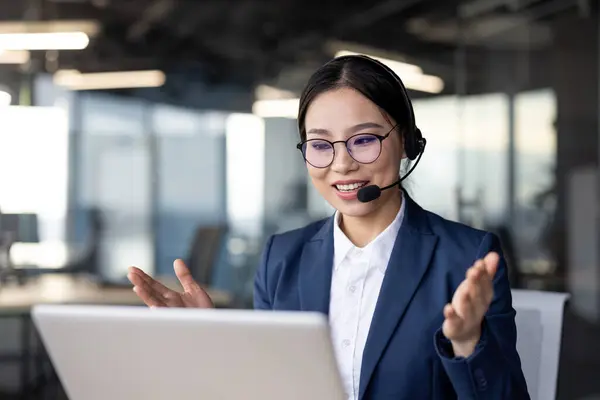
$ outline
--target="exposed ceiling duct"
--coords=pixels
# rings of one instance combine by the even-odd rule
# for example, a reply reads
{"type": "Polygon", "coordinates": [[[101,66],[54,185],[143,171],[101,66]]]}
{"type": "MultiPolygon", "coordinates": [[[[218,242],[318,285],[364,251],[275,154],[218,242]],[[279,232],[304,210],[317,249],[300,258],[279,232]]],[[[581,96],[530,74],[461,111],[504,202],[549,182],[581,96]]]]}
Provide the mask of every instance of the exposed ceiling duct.
{"type": "MultiPolygon", "coordinates": [[[[37,71],[78,70],[81,74],[114,71],[158,70],[177,75],[182,82],[201,78],[209,84],[229,83],[246,85],[253,88],[262,83],[298,93],[312,71],[340,50],[356,51],[419,65],[424,75],[439,76],[451,91],[456,79],[454,66],[457,49],[467,46],[470,56],[485,58],[490,49],[525,51],[550,48],[553,41],[552,20],[573,11],[576,5],[585,12],[587,0],[466,0],[460,1],[438,0],[375,0],[366,3],[356,0],[329,2],[308,2],[297,0],[282,0],[275,3],[253,0],[44,0],[27,1],[0,0],[0,33],[77,30],[89,35],[89,45],[81,51],[35,51],[4,54],[0,60],[0,68],[20,73],[24,63],[37,71]],[[332,48],[332,43],[352,44],[376,51],[363,51],[358,48],[332,48]]],[[[165,90],[170,90],[169,82],[179,81],[166,79],[165,90]]]]}

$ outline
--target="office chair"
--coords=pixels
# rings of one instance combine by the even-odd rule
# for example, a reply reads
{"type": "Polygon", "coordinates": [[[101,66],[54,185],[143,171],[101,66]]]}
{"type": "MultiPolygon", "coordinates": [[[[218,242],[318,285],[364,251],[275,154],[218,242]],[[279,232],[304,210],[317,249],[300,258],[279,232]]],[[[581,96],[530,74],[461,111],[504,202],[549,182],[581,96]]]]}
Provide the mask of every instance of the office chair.
{"type": "Polygon", "coordinates": [[[557,382],[563,322],[564,306],[570,295],[563,293],[547,292],[531,290],[512,289],[513,306],[516,310],[517,346],[530,396],[532,400],[552,400],[556,398],[557,382]]]}
{"type": "Polygon", "coordinates": [[[203,226],[198,228],[195,233],[187,260],[186,261],[192,275],[197,282],[204,285],[211,285],[213,280],[214,271],[214,267],[224,239],[227,228],[224,226],[203,226]]]}

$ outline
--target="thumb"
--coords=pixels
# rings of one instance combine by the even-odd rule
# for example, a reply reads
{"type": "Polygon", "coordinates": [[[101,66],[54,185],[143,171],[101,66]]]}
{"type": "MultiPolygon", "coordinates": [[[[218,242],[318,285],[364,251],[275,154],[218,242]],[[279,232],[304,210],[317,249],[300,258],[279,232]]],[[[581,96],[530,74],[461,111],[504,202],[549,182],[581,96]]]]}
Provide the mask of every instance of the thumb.
{"type": "Polygon", "coordinates": [[[443,314],[445,319],[442,326],[442,331],[445,337],[451,340],[458,336],[463,328],[463,321],[458,315],[454,309],[451,304],[447,304],[443,310],[443,314]]]}
{"type": "Polygon", "coordinates": [[[176,259],[173,264],[175,273],[185,292],[189,292],[194,291],[200,288],[193,278],[188,268],[185,264],[182,259],[176,259]]]}
{"type": "Polygon", "coordinates": [[[494,252],[491,252],[487,254],[483,260],[485,265],[485,268],[488,274],[493,278],[497,270],[500,259],[500,257],[498,253],[494,252]]]}

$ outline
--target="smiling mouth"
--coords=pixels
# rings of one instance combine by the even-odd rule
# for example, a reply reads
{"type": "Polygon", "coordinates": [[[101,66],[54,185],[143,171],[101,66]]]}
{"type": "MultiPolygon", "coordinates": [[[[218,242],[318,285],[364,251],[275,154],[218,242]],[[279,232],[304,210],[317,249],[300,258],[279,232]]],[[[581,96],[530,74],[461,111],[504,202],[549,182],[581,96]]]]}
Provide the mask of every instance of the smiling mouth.
{"type": "Polygon", "coordinates": [[[350,184],[336,185],[332,185],[340,192],[347,193],[355,191],[367,185],[369,183],[366,181],[364,182],[358,182],[350,184]]]}

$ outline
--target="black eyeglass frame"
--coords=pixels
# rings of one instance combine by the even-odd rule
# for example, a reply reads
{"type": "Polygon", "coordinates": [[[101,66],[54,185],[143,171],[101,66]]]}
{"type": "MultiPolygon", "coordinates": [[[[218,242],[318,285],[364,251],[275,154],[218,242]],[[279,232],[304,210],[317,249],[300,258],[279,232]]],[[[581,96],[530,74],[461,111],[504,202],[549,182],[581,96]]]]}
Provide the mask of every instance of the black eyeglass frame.
{"type": "Polygon", "coordinates": [[[329,167],[335,159],[336,154],[335,145],[337,143],[344,143],[346,150],[352,159],[361,164],[370,164],[375,162],[380,157],[383,146],[382,143],[386,138],[388,138],[392,131],[394,131],[397,126],[398,125],[394,125],[385,135],[379,135],[371,133],[358,133],[350,137],[345,140],[341,140],[332,142],[325,139],[318,138],[308,139],[301,142],[296,145],[296,147],[301,153],[305,161],[315,168],[320,168],[320,169],[329,167]],[[348,147],[348,142],[355,137],[360,136],[364,136],[366,135],[373,136],[379,140],[380,146],[378,155],[370,162],[365,163],[359,161],[354,158],[348,147]],[[329,143],[333,150],[333,154],[330,163],[325,166],[320,167],[314,165],[308,161],[303,150],[303,146],[312,141],[323,141],[329,143]]]}

